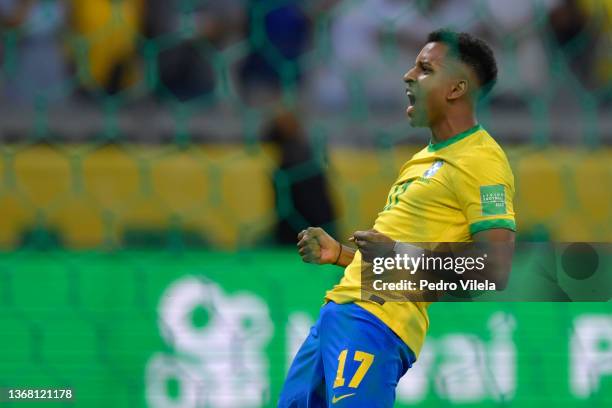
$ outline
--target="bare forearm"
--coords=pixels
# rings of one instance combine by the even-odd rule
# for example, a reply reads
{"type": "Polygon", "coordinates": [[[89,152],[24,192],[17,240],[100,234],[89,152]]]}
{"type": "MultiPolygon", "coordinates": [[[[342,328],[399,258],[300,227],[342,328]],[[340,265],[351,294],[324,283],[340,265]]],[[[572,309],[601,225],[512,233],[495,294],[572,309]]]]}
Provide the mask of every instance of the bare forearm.
{"type": "Polygon", "coordinates": [[[352,261],[355,255],[356,251],[357,250],[353,248],[345,245],[341,245],[341,252],[339,256],[338,261],[334,264],[338,266],[344,267],[348,266],[352,261]]]}
{"type": "Polygon", "coordinates": [[[413,263],[420,272],[428,274],[432,277],[441,278],[449,282],[464,279],[495,282],[500,289],[505,288],[511,268],[513,247],[513,242],[495,242],[481,241],[477,243],[453,243],[447,246],[440,247],[433,251],[426,251],[413,245],[405,243],[395,243],[393,256],[407,257],[417,261],[422,260],[419,266],[413,263]],[[449,260],[453,261],[450,266],[446,266],[449,260]],[[455,261],[458,262],[455,267],[455,261]]]}

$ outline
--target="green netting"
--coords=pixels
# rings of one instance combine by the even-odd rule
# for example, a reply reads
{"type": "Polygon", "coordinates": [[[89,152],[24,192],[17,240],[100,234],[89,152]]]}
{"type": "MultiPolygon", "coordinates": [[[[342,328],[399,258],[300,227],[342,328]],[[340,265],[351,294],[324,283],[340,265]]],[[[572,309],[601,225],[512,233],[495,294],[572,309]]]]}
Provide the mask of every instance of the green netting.
{"type": "MultiPolygon", "coordinates": [[[[274,406],[291,354],[316,315],[322,293],[337,281],[339,271],[320,271],[301,264],[293,252],[270,247],[293,243],[296,231],[318,224],[344,241],[354,230],[370,228],[401,165],[429,141],[426,130],[411,128],[405,118],[404,72],[409,69],[428,32],[441,27],[474,32],[492,44],[500,67],[499,83],[479,107],[479,119],[507,151],[515,176],[518,237],[527,240],[611,242],[612,234],[612,4],[608,1],[376,0],[266,1],[126,0],[0,1],[0,321],[4,330],[0,363],[0,387],[74,387],[78,406],[274,406]],[[206,292],[192,305],[182,305],[190,335],[203,337],[192,345],[165,326],[164,301],[175,288],[206,292]],[[228,317],[219,311],[228,306],[240,306],[238,315],[228,317]],[[212,356],[192,347],[218,351],[218,368],[212,356]],[[257,321],[232,327],[244,315],[257,321]]],[[[431,357],[415,375],[425,381],[398,390],[398,405],[449,406],[610,406],[610,309],[608,303],[573,305],[466,305],[452,310],[453,320],[442,307],[433,314],[431,357]],[[485,360],[471,375],[458,375],[469,363],[470,353],[485,360]],[[457,339],[466,347],[457,358],[447,352],[457,339]],[[501,384],[485,380],[493,375],[501,384]]]]}
{"type": "MultiPolygon", "coordinates": [[[[385,159],[397,143],[426,144],[427,132],[410,128],[401,113],[405,104],[400,75],[409,68],[428,30],[440,27],[471,30],[493,44],[500,69],[499,83],[491,96],[481,104],[481,120],[507,149],[517,143],[539,150],[569,145],[577,163],[598,151],[609,152],[610,114],[609,5],[605,2],[561,3],[538,1],[502,6],[486,1],[472,1],[469,8],[452,1],[403,3],[390,1],[294,2],[233,1],[223,5],[204,1],[147,2],[133,1],[60,2],[40,0],[21,14],[10,0],[3,8],[2,58],[3,154],[2,164],[4,200],[15,200],[24,214],[2,241],[8,248],[44,235],[57,244],[81,247],[162,242],[165,235],[174,243],[182,230],[186,242],[224,247],[267,243],[274,235],[274,220],[279,218],[288,232],[316,223],[347,232],[360,225],[349,219],[371,222],[374,211],[351,207],[348,203],[366,199],[381,179],[390,180],[398,166],[385,159]],[[122,205],[112,206],[99,199],[98,188],[84,174],[88,158],[108,149],[120,151],[139,171],[132,195],[109,190],[122,205]],[[251,159],[265,170],[261,195],[277,194],[253,217],[235,223],[235,213],[243,208],[226,201],[223,183],[227,170],[251,159]],[[190,156],[207,183],[207,197],[191,195],[190,209],[173,207],[171,194],[153,169],[169,157],[180,158],[190,156]],[[66,220],[51,221],[57,210],[72,205],[89,208],[91,223],[103,224],[104,233],[91,233],[91,238],[66,238],[66,220]],[[24,183],[20,163],[48,172],[46,155],[56,156],[62,185],[38,196],[42,187],[24,183]],[[339,171],[338,157],[352,148],[363,149],[353,160],[379,160],[381,165],[354,187],[350,182],[352,168],[339,171]],[[215,226],[190,226],[194,213],[206,213],[228,220],[238,232],[219,241],[215,226]],[[120,214],[129,204],[136,208],[143,202],[160,207],[155,218],[140,221],[120,214]],[[297,190],[307,189],[328,206],[306,214],[297,190]],[[209,157],[207,143],[228,144],[227,153],[215,158],[209,157]],[[320,177],[321,187],[307,184],[320,177]]],[[[566,214],[582,208],[571,174],[576,168],[563,169],[554,150],[545,158],[557,167],[563,188],[563,208],[553,218],[523,223],[526,235],[543,226],[552,239],[572,239],[556,230],[566,214]]],[[[585,234],[592,240],[609,238],[609,230],[585,234]]],[[[581,221],[589,230],[611,218],[581,221]]],[[[605,152],[598,171],[610,176],[605,152]]],[[[523,158],[518,152],[512,159],[517,167],[523,158]]],[[[176,178],[177,164],[166,172],[176,178]]],[[[519,209],[525,205],[518,188],[519,209]]],[[[121,166],[109,156],[109,166],[121,166]]],[[[115,169],[119,179],[127,171],[115,169]]],[[[536,170],[525,177],[539,177],[536,170]]],[[[190,192],[199,186],[185,185],[190,192]]]]}

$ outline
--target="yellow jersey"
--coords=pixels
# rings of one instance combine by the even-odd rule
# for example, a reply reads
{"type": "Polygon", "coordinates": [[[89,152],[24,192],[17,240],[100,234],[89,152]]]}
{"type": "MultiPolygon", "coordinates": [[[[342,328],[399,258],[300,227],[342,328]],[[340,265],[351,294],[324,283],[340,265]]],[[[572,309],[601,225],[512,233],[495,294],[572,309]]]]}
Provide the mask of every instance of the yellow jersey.
{"type": "MultiPolygon", "coordinates": [[[[471,242],[473,234],[487,229],[500,228],[515,230],[513,203],[514,189],[514,178],[505,153],[490,135],[479,124],[472,128],[440,143],[429,145],[414,155],[401,169],[397,179],[390,189],[385,206],[379,213],[373,228],[396,241],[411,243],[440,242],[471,242]]],[[[405,342],[418,357],[429,325],[427,310],[430,302],[385,302],[381,304],[374,301],[361,299],[361,256],[358,250],[353,260],[346,268],[342,280],[326,293],[325,300],[340,303],[355,303],[377,316],[405,342]]]]}

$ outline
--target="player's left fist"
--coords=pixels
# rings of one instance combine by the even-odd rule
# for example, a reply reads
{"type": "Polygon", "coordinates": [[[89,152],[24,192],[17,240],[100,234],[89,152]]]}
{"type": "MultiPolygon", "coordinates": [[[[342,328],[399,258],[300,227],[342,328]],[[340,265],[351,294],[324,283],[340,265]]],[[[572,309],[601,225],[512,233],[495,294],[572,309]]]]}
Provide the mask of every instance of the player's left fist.
{"type": "Polygon", "coordinates": [[[366,261],[370,261],[374,258],[379,257],[392,256],[395,244],[395,241],[374,229],[366,231],[355,231],[349,240],[354,242],[357,246],[362,255],[362,259],[366,261]]]}

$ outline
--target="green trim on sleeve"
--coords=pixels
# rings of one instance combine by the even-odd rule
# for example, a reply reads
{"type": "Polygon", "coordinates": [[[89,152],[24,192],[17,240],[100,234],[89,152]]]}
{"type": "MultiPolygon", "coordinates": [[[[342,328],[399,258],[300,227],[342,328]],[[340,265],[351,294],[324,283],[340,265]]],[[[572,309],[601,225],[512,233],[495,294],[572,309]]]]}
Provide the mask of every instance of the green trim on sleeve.
{"type": "Polygon", "coordinates": [[[470,224],[469,229],[472,235],[481,231],[498,228],[507,229],[514,231],[516,231],[516,226],[514,220],[506,219],[494,219],[490,220],[486,220],[477,222],[470,224]]]}

